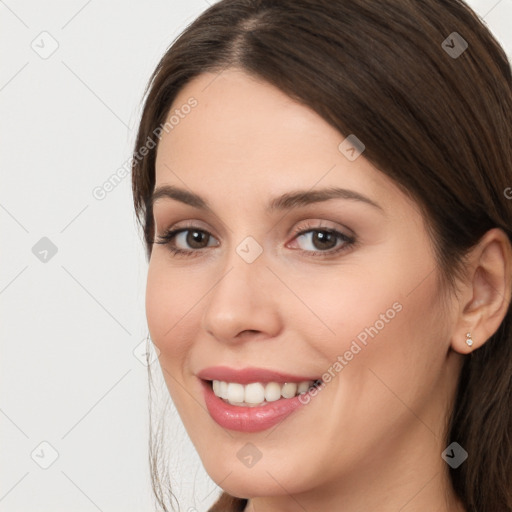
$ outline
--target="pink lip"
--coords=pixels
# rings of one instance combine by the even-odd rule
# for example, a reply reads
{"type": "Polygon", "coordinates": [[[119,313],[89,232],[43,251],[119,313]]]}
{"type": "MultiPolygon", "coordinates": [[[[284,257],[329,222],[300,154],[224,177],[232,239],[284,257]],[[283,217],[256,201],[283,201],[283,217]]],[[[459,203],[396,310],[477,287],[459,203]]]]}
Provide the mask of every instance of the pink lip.
{"type": "Polygon", "coordinates": [[[210,382],[202,381],[205,403],[210,415],[214,421],[222,427],[227,429],[244,432],[256,432],[268,429],[282,421],[291,414],[298,408],[304,405],[299,399],[299,395],[293,398],[287,399],[282,398],[267,405],[256,407],[250,407],[234,406],[226,402],[214,394],[210,382]]]}
{"type": "Polygon", "coordinates": [[[251,407],[233,406],[215,395],[210,381],[216,380],[244,384],[255,382],[267,383],[272,382],[282,383],[289,382],[318,381],[317,377],[293,375],[281,372],[259,368],[249,367],[242,369],[235,369],[224,366],[217,366],[203,369],[197,375],[201,381],[206,406],[213,420],[217,422],[221,427],[232,430],[246,432],[256,432],[268,429],[279,423],[304,404],[298,396],[288,399],[282,398],[263,406],[251,407]]]}
{"type": "Polygon", "coordinates": [[[196,374],[198,377],[204,380],[216,380],[228,382],[234,382],[242,384],[248,384],[254,382],[260,382],[264,383],[271,382],[283,383],[288,382],[293,382],[297,383],[305,381],[315,381],[319,377],[303,376],[298,376],[280,372],[265,369],[261,368],[249,367],[242,369],[235,369],[224,366],[207,367],[196,374]]]}

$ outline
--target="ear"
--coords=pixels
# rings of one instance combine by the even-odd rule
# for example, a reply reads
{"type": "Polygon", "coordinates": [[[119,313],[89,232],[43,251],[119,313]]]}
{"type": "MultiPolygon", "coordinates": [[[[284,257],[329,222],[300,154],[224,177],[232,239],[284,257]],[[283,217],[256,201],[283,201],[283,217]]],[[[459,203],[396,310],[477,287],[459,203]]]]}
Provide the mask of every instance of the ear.
{"type": "Polygon", "coordinates": [[[451,342],[451,348],[457,352],[466,354],[480,347],[497,331],[507,312],[511,301],[512,289],[512,249],[510,241],[504,231],[498,228],[493,228],[486,233],[475,247],[469,252],[467,262],[468,268],[467,279],[461,286],[461,293],[459,314],[451,342]],[[471,333],[473,343],[470,347],[466,342],[466,333],[471,333]]]}

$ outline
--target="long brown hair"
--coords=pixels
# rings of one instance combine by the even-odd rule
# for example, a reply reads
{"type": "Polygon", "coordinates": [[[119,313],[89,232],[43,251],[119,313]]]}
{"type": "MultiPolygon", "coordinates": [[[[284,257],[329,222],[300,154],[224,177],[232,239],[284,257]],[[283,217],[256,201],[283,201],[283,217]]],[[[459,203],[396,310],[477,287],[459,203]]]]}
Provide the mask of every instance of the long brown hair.
{"type": "MultiPolygon", "coordinates": [[[[345,136],[353,133],[366,145],[364,156],[417,203],[424,216],[435,251],[442,288],[456,293],[455,278],[464,276],[464,257],[490,228],[500,227],[512,242],[512,202],[505,193],[512,185],[512,80],[510,64],[504,51],[480,19],[462,0],[220,0],[195,20],[168,49],[154,72],[148,85],[136,145],[136,152],[165,120],[176,94],[195,76],[207,71],[219,72],[228,66],[240,68],[276,86],[291,97],[312,109],[345,136]]],[[[512,311],[510,307],[497,332],[480,348],[466,356],[447,431],[446,442],[456,441],[470,454],[467,461],[449,474],[456,493],[469,512],[512,512],[512,311]]],[[[150,258],[154,226],[150,199],[155,183],[155,150],[133,161],[133,192],[135,209],[144,233],[147,254],[150,258]]],[[[160,505],[167,510],[156,464],[153,459],[152,483],[160,505]]]]}

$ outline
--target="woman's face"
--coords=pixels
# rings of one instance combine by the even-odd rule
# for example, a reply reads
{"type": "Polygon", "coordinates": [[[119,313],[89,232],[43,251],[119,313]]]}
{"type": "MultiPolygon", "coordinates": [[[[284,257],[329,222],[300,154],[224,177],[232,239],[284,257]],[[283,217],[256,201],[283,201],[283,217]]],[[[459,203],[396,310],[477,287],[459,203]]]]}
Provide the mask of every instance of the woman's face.
{"type": "Polygon", "coordinates": [[[299,104],[274,87],[231,68],[218,74],[202,74],[181,90],[169,113],[169,125],[158,146],[155,190],[164,190],[154,204],[156,240],[161,242],[169,230],[186,230],[153,246],[148,275],[146,306],[151,338],[161,353],[159,359],[169,392],[209,475],[226,490],[237,496],[267,496],[379,486],[389,475],[406,475],[409,468],[425,467],[424,481],[440,468],[445,416],[458,376],[459,356],[449,349],[455,308],[441,307],[434,256],[420,213],[392,181],[351,148],[348,140],[310,109],[299,104]],[[318,390],[292,397],[317,378],[324,381],[318,390]],[[213,394],[212,380],[217,393],[228,398],[234,405],[213,394]]]}

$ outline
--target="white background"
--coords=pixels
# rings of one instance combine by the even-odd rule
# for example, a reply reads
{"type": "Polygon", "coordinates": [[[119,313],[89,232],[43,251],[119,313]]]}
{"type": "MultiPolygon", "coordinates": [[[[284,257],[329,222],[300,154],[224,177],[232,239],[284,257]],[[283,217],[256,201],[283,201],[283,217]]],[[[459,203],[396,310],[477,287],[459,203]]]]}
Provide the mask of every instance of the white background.
{"type": "MultiPolygon", "coordinates": [[[[146,264],[141,236],[135,225],[129,175],[101,201],[91,194],[130,158],[144,89],[151,72],[170,43],[209,4],[202,0],[155,0],[150,2],[110,0],[32,1],[0,0],[0,43],[3,51],[0,72],[0,156],[1,160],[0,217],[3,238],[0,269],[1,343],[0,370],[0,511],[18,512],[108,512],[153,511],[147,456],[148,416],[147,369],[134,354],[144,353],[144,344],[136,350],[147,334],[144,306],[146,264]],[[42,263],[31,250],[44,236],[51,240],[58,252],[42,263]],[[46,470],[39,466],[50,463],[53,449],[59,456],[46,470]],[[56,52],[44,59],[38,53],[49,52],[58,43],[56,52]]],[[[169,463],[182,511],[205,511],[220,491],[206,474],[171,404],[172,421],[168,425],[168,442],[174,454],[169,463]]],[[[474,0],[469,2],[512,57],[512,0],[474,0]]],[[[161,375],[155,362],[154,375],[161,375]]]]}

